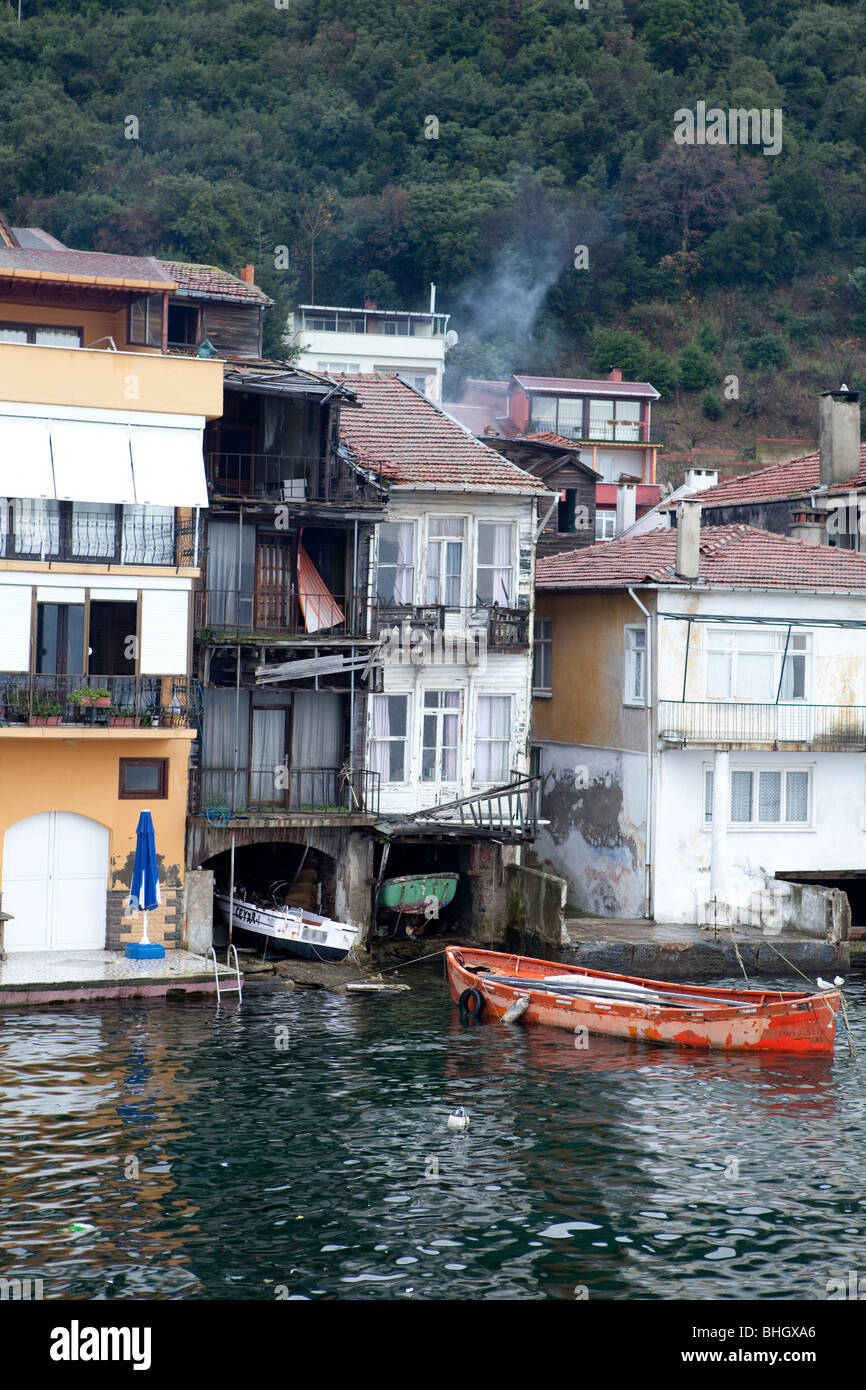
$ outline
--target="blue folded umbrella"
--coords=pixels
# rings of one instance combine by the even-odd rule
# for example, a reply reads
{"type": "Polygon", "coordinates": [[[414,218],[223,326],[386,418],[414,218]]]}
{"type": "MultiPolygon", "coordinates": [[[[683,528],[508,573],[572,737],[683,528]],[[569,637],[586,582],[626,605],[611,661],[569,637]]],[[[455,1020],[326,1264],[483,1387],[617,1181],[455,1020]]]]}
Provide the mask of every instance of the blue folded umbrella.
{"type": "Polygon", "coordinates": [[[127,947],[127,954],[140,954],[144,947],[148,948],[147,954],[163,954],[163,948],[150,943],[147,934],[147,913],[159,907],[161,900],[153,821],[149,810],[142,810],[138,820],[136,850],[129,900],[130,908],[144,911],[143,934],[141,943],[133,944],[127,947]]]}

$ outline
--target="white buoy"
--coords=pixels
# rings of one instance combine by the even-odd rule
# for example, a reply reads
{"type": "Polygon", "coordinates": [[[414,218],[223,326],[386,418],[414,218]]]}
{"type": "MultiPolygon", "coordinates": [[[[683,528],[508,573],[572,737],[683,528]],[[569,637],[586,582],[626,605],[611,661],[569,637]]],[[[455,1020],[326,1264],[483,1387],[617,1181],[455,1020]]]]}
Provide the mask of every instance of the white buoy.
{"type": "Polygon", "coordinates": [[[512,1003],[502,1016],[502,1022],[509,1024],[518,1020],[525,1013],[529,1006],[530,1001],[528,996],[521,996],[512,1003]]]}
{"type": "Polygon", "coordinates": [[[447,1129],[453,1131],[461,1132],[469,1129],[470,1120],[464,1108],[460,1107],[451,1112],[447,1121],[447,1129]]]}

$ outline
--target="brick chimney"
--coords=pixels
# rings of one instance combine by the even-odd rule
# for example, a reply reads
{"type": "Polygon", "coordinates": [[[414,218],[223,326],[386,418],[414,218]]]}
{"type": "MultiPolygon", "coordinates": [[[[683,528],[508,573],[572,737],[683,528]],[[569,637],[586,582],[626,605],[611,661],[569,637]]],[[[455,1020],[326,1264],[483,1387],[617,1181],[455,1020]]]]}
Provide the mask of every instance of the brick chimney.
{"type": "Polygon", "coordinates": [[[688,500],[680,503],[677,508],[676,551],[676,560],[675,567],[677,575],[682,578],[694,580],[699,577],[700,563],[700,543],[701,505],[700,501],[688,500]]]}
{"type": "Polygon", "coordinates": [[[369,296],[365,298],[364,305],[364,310],[376,310],[378,306],[376,299],[369,296]]]}
{"type": "Polygon", "coordinates": [[[255,283],[254,277],[255,273],[255,266],[250,264],[241,268],[239,278],[245,283],[253,287],[255,283]]]}
{"type": "Polygon", "coordinates": [[[788,533],[790,538],[817,544],[824,542],[824,534],[825,516],[822,512],[805,507],[800,507],[792,515],[788,533]]]}
{"type": "Polygon", "coordinates": [[[622,382],[622,368],[612,366],[609,370],[607,379],[612,382],[622,382]]]}
{"type": "Polygon", "coordinates": [[[827,486],[839,483],[856,476],[860,469],[860,420],[859,393],[848,389],[844,383],[838,390],[821,393],[819,397],[819,475],[821,484],[827,486]]]}

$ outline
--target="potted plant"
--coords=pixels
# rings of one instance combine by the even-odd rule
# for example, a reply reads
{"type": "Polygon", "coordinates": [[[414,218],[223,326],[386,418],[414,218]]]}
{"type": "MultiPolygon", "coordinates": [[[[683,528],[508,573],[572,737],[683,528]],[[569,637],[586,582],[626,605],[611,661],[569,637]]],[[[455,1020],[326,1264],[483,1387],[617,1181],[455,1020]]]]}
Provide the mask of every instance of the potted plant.
{"type": "Polygon", "coordinates": [[[111,692],[103,687],[82,687],[72,692],[69,698],[70,703],[81,708],[96,706],[101,707],[111,707],[111,692]]]}
{"type": "Polygon", "coordinates": [[[39,726],[50,725],[59,725],[61,721],[61,710],[58,702],[43,696],[37,695],[34,700],[30,724],[39,726]]]}
{"type": "Polygon", "coordinates": [[[109,708],[111,704],[111,693],[108,689],[101,687],[92,687],[89,692],[91,705],[98,707],[109,708]]]}
{"type": "Polygon", "coordinates": [[[26,723],[30,715],[29,700],[25,692],[7,697],[5,710],[7,722],[26,723]]]}
{"type": "Polygon", "coordinates": [[[109,715],[109,724],[114,727],[133,727],[135,723],[135,719],[134,710],[129,707],[123,707],[111,705],[109,715]]]}

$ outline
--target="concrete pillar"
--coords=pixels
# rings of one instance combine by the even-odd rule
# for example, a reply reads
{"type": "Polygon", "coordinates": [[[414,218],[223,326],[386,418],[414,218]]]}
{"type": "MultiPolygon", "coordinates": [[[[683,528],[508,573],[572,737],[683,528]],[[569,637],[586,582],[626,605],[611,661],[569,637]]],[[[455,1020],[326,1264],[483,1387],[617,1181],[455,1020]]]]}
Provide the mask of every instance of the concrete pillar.
{"type": "Polygon", "coordinates": [[[717,900],[720,909],[727,900],[726,873],[727,830],[730,804],[729,779],[729,752],[716,749],[714,756],[713,773],[712,827],[709,917],[709,921],[713,922],[713,899],[717,900]]]}
{"type": "Polygon", "coordinates": [[[335,915],[337,920],[350,923],[362,929],[361,943],[366,943],[369,934],[371,899],[372,857],[373,843],[371,838],[358,832],[349,832],[344,858],[337,865],[335,901],[335,915]]]}
{"type": "Polygon", "coordinates": [[[213,905],[214,871],[205,869],[187,870],[185,877],[185,887],[186,903],[182,943],[184,949],[199,955],[205,955],[212,943],[213,933],[213,905]]]}

